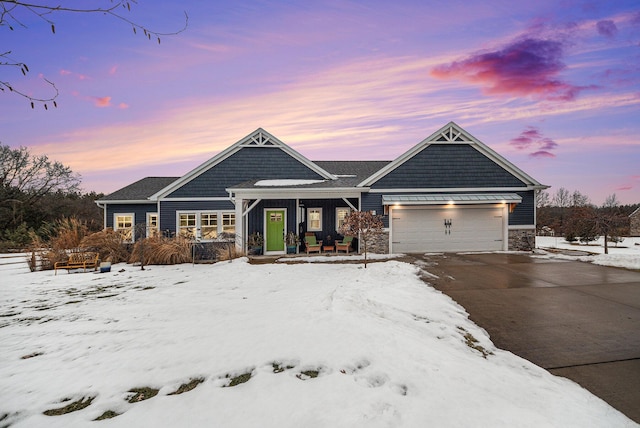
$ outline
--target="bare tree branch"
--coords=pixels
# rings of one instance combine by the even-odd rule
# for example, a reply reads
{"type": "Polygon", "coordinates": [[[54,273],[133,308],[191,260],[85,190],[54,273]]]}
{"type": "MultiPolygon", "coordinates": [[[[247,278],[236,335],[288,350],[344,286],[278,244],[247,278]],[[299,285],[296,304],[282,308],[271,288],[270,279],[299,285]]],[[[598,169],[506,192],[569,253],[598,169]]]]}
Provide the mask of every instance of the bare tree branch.
{"type": "MultiPolygon", "coordinates": [[[[52,34],[56,32],[55,21],[51,18],[54,14],[65,13],[96,14],[106,15],[131,25],[134,33],[140,32],[149,40],[155,39],[160,44],[162,36],[176,35],[186,30],[188,26],[188,14],[184,10],[184,25],[176,31],[166,32],[151,29],[129,18],[119,11],[131,12],[133,4],[137,4],[138,0],[109,0],[110,6],[106,7],[82,8],[65,7],[61,5],[54,6],[46,4],[12,0],[0,0],[0,27],[6,26],[13,31],[15,25],[25,28],[29,28],[17,16],[17,12],[25,11],[34,15],[51,25],[52,34]]],[[[59,94],[58,87],[51,81],[43,77],[46,83],[52,87],[55,92],[51,97],[37,97],[17,89],[10,81],[0,80],[0,91],[20,96],[28,100],[32,108],[41,103],[46,110],[50,102],[56,108],[57,106],[56,100],[59,94]]],[[[0,66],[15,67],[19,69],[23,75],[27,75],[29,69],[25,63],[13,60],[9,57],[11,50],[0,55],[0,66]]]]}

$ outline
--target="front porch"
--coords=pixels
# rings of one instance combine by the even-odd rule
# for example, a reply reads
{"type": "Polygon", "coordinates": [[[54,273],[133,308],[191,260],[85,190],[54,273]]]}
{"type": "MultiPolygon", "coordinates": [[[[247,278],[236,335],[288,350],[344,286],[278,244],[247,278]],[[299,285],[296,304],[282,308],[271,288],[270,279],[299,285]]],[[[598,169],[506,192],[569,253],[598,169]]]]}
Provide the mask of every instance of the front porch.
{"type": "MultiPolygon", "coordinates": [[[[261,241],[262,247],[261,254],[265,256],[277,256],[306,253],[304,243],[304,238],[307,234],[315,236],[316,240],[321,243],[320,254],[331,254],[336,252],[335,242],[343,240],[343,235],[338,232],[345,217],[353,210],[359,210],[360,204],[360,198],[343,198],[339,197],[317,198],[240,199],[236,198],[236,250],[248,254],[252,249],[250,244],[261,241]]],[[[351,247],[354,252],[358,250],[356,239],[351,247]]]]}

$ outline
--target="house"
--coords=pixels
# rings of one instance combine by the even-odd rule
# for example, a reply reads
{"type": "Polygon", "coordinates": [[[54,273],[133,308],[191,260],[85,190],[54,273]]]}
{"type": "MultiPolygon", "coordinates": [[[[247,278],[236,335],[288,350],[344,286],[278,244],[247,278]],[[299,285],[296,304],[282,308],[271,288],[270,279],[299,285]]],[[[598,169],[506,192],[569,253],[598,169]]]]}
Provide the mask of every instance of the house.
{"type": "Polygon", "coordinates": [[[640,207],[635,210],[629,215],[629,222],[630,228],[629,232],[630,236],[635,237],[640,236],[640,207]]]}
{"type": "Polygon", "coordinates": [[[256,233],[263,234],[265,254],[285,254],[284,236],[290,231],[301,235],[311,231],[320,239],[337,235],[342,221],[351,210],[367,210],[382,216],[386,230],[371,251],[386,253],[448,251],[527,250],[533,245],[536,226],[535,193],[548,187],[541,184],[451,121],[393,161],[311,161],[263,129],[258,129],[181,177],[147,177],[96,201],[104,211],[104,227],[121,231],[131,241],[160,232],[166,235],[181,235],[200,242],[212,241],[223,232],[235,233],[237,250],[247,250],[247,236],[256,233]]]}

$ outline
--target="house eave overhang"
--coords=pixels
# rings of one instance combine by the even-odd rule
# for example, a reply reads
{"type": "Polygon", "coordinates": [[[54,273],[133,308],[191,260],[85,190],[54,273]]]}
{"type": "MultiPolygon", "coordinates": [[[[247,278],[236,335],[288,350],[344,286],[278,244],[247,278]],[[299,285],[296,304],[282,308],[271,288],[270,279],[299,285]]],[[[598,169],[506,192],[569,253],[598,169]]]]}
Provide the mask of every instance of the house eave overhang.
{"type": "Polygon", "coordinates": [[[154,204],[157,202],[156,201],[148,199],[137,199],[133,200],[99,200],[95,201],[96,203],[101,205],[110,204],[154,204]]]}
{"type": "Polygon", "coordinates": [[[274,187],[266,188],[263,187],[259,188],[231,188],[225,189],[236,198],[247,199],[300,199],[323,198],[358,198],[369,190],[365,188],[356,188],[352,187],[344,188],[290,188],[274,187]]]}
{"type": "Polygon", "coordinates": [[[481,187],[471,188],[396,188],[370,189],[368,193],[452,193],[450,194],[459,193],[485,193],[508,192],[520,192],[534,190],[538,190],[548,188],[548,186],[527,186],[525,187],[499,187],[485,188],[481,187]]]}
{"type": "Polygon", "coordinates": [[[459,194],[431,194],[409,195],[405,194],[397,195],[382,195],[382,204],[389,206],[424,205],[468,205],[491,204],[513,204],[521,203],[522,199],[519,195],[512,193],[485,193],[481,194],[469,193],[461,193],[459,194]]]}

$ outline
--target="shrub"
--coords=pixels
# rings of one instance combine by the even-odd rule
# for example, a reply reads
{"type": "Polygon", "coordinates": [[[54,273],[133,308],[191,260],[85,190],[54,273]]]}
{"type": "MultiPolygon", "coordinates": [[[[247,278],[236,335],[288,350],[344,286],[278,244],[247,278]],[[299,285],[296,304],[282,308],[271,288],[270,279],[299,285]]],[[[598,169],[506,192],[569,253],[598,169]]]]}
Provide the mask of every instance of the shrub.
{"type": "Polygon", "coordinates": [[[137,241],[129,259],[129,263],[137,263],[141,262],[141,254],[144,255],[144,264],[168,265],[191,262],[192,260],[190,241],[182,237],[178,236],[174,238],[156,237],[147,238],[137,241]]]}
{"type": "Polygon", "coordinates": [[[124,243],[122,235],[110,228],[99,232],[94,233],[85,237],[81,242],[80,246],[88,250],[95,251],[99,253],[100,260],[107,261],[114,263],[125,262],[130,258],[129,246],[124,243]]]}

